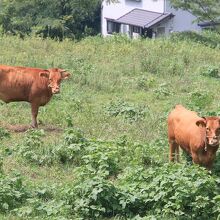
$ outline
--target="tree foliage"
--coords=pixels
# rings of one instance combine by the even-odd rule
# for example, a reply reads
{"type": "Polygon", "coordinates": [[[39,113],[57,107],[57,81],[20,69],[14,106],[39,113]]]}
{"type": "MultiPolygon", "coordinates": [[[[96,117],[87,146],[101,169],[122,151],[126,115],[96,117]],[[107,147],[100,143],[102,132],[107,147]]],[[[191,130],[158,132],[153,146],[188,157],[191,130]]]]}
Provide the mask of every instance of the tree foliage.
{"type": "Polygon", "coordinates": [[[47,37],[63,39],[65,37],[69,37],[77,39],[87,35],[91,35],[95,34],[99,31],[100,25],[100,11],[101,1],[99,0],[29,0],[2,0],[0,3],[0,23],[2,27],[4,33],[17,34],[23,36],[32,32],[33,32],[44,37],[47,37]]]}
{"type": "Polygon", "coordinates": [[[178,9],[178,8],[189,11],[190,12],[197,17],[198,21],[207,21],[216,22],[220,21],[220,1],[218,0],[175,0],[170,0],[170,1],[174,8],[178,9]]]}

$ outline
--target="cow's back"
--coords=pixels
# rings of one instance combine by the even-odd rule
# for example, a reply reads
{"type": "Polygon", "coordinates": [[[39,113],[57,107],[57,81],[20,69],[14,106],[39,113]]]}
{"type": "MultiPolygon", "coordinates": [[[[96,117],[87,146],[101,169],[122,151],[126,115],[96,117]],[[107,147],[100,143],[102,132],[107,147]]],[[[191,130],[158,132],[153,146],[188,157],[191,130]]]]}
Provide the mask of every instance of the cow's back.
{"type": "Polygon", "coordinates": [[[177,105],[173,111],[169,114],[168,119],[168,136],[170,141],[174,141],[178,144],[185,150],[189,152],[190,152],[190,146],[195,145],[200,145],[202,140],[200,139],[202,138],[201,133],[200,127],[196,125],[196,122],[200,119],[201,119],[195,112],[187,110],[183,106],[179,105],[177,105]]]}
{"type": "Polygon", "coordinates": [[[39,73],[42,69],[35,68],[19,67],[15,67],[3,65],[0,65],[0,99],[6,102],[19,101],[29,101],[30,103],[31,96],[36,95],[33,93],[36,93],[39,87],[47,89],[46,82],[43,82],[46,80],[41,77],[39,77],[39,73]]]}

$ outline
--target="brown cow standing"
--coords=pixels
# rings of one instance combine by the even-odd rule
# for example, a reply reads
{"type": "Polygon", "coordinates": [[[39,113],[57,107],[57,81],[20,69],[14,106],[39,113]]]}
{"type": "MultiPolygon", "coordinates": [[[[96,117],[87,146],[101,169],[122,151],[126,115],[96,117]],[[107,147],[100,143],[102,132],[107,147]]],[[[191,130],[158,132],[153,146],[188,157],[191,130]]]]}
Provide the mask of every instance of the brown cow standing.
{"type": "Polygon", "coordinates": [[[38,127],[37,120],[37,116],[39,107],[43,106],[49,102],[53,94],[59,93],[61,80],[68,78],[70,74],[64,70],[57,68],[48,69],[48,70],[37,68],[21,67],[17,67],[2,65],[0,65],[0,99],[6,103],[17,101],[25,101],[31,103],[32,119],[32,127],[38,127]]]}
{"type": "Polygon", "coordinates": [[[172,110],[168,117],[168,137],[170,148],[170,161],[174,161],[176,155],[177,162],[179,159],[179,146],[185,151],[192,156],[193,162],[197,164],[201,165],[209,169],[211,168],[216,155],[216,152],[219,146],[220,126],[220,117],[199,117],[196,112],[190,111],[180,105],[177,105],[174,110],[172,110]],[[177,155],[174,154],[177,153],[177,155]]]}

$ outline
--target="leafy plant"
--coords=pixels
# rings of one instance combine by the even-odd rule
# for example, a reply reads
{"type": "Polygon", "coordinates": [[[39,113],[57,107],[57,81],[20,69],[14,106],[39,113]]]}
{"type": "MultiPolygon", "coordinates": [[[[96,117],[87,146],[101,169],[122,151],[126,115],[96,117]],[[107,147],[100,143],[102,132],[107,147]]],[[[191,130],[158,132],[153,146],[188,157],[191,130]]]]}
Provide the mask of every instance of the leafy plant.
{"type": "Polygon", "coordinates": [[[60,190],[61,184],[57,190],[57,186],[58,187],[55,183],[54,185],[42,185],[36,188],[32,188],[31,197],[27,199],[25,204],[21,207],[15,209],[11,212],[22,218],[33,218],[34,216],[38,216],[38,218],[47,219],[47,218],[51,219],[61,219],[65,220],[68,218],[64,217],[70,212],[70,206],[67,205],[61,198],[57,198],[56,195],[60,190]]]}
{"type": "Polygon", "coordinates": [[[137,87],[144,90],[148,90],[156,85],[156,81],[154,77],[150,76],[147,75],[147,76],[144,75],[140,77],[137,82],[137,87]]]}
{"type": "Polygon", "coordinates": [[[218,78],[219,78],[219,71],[218,67],[212,66],[204,66],[198,70],[202,73],[200,74],[207,77],[218,78]]]}
{"type": "Polygon", "coordinates": [[[67,198],[69,202],[68,203],[73,206],[73,212],[84,218],[91,219],[96,219],[102,217],[108,217],[116,215],[120,211],[121,207],[119,203],[117,190],[114,185],[110,182],[99,177],[94,177],[90,179],[87,179],[79,184],[76,185],[71,192],[68,192],[69,196],[67,198]]]}
{"type": "Polygon", "coordinates": [[[157,89],[154,90],[154,92],[157,98],[161,99],[165,99],[164,98],[169,96],[173,94],[172,93],[169,88],[169,84],[165,83],[163,83],[159,85],[157,89]]]}
{"type": "Polygon", "coordinates": [[[4,128],[0,128],[0,140],[2,140],[4,138],[9,138],[10,137],[10,133],[6,130],[4,128]]]}
{"type": "Polygon", "coordinates": [[[111,101],[106,107],[105,105],[105,109],[108,115],[115,117],[121,117],[125,120],[129,122],[132,122],[140,120],[144,118],[145,118],[146,112],[146,107],[144,106],[136,106],[128,103],[122,100],[119,100],[115,101],[111,101]]]}
{"type": "MultiPolygon", "coordinates": [[[[202,168],[195,166],[187,166],[175,164],[166,164],[161,167],[150,169],[144,171],[143,168],[129,169],[121,179],[119,186],[124,196],[123,200],[121,202],[127,213],[139,214],[140,216],[151,215],[151,214],[165,218],[169,216],[170,218],[174,217],[183,218],[195,218],[206,219],[211,217],[209,211],[214,207],[213,198],[219,193],[217,181],[202,168]]],[[[213,217],[215,216],[212,212],[213,217]]]]}
{"type": "Polygon", "coordinates": [[[25,202],[29,195],[28,191],[27,191],[23,185],[21,176],[18,174],[15,175],[11,177],[5,176],[4,174],[0,174],[0,212],[7,212],[20,206],[25,202]]]}
{"type": "Polygon", "coordinates": [[[212,100],[212,95],[204,91],[195,91],[190,94],[190,100],[192,108],[195,106],[196,107],[200,110],[208,106],[212,103],[213,99],[212,100]]]}
{"type": "Polygon", "coordinates": [[[23,142],[20,146],[20,144],[16,146],[16,150],[18,154],[19,155],[26,160],[30,162],[34,163],[38,165],[51,165],[54,161],[54,157],[53,149],[52,147],[46,148],[43,147],[43,142],[42,137],[45,135],[43,130],[31,130],[27,132],[23,142]]]}
{"type": "Polygon", "coordinates": [[[97,143],[99,142],[91,144],[87,147],[85,155],[82,158],[87,170],[90,174],[95,176],[96,175],[104,177],[116,176],[119,172],[120,171],[119,164],[120,151],[118,152],[119,149],[115,146],[114,145],[110,146],[104,143],[97,143]]]}
{"type": "Polygon", "coordinates": [[[82,163],[82,159],[81,159],[85,152],[85,148],[87,147],[87,140],[85,139],[81,130],[74,128],[70,128],[66,130],[63,137],[64,142],[62,143],[61,143],[55,147],[54,152],[56,155],[59,161],[63,163],[72,163],[76,165],[80,165],[82,163]]]}

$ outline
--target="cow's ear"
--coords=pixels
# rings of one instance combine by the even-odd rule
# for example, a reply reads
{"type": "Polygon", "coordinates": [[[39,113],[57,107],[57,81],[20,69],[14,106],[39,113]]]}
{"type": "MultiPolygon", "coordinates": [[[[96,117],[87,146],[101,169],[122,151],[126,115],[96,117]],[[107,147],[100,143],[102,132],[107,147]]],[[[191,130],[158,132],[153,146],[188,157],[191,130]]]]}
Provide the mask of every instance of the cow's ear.
{"type": "Polygon", "coordinates": [[[66,72],[61,72],[61,75],[62,79],[67,79],[68,77],[69,79],[70,73],[66,72]]]}
{"type": "Polygon", "coordinates": [[[197,121],[196,120],[196,125],[199,126],[201,125],[202,127],[206,127],[206,124],[207,122],[205,117],[202,117],[202,118],[197,121]]]}
{"type": "Polygon", "coordinates": [[[40,77],[50,78],[49,77],[49,72],[45,71],[43,71],[39,73],[40,77]]]}

